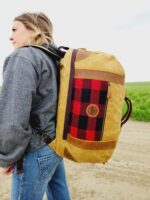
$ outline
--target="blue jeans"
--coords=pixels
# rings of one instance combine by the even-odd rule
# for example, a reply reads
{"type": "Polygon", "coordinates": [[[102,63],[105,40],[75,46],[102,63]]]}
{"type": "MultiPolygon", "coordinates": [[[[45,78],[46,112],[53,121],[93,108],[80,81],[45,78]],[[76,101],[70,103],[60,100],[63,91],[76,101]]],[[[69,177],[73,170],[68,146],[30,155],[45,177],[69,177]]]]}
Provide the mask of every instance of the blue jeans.
{"type": "Polygon", "coordinates": [[[50,147],[46,146],[36,151],[31,153],[27,153],[24,157],[23,165],[24,169],[23,173],[19,174],[16,173],[16,164],[14,167],[14,171],[12,177],[12,183],[11,200],[42,200],[45,192],[46,192],[47,198],[49,200],[70,200],[70,198],[66,180],[63,159],[54,152],[50,147]]]}

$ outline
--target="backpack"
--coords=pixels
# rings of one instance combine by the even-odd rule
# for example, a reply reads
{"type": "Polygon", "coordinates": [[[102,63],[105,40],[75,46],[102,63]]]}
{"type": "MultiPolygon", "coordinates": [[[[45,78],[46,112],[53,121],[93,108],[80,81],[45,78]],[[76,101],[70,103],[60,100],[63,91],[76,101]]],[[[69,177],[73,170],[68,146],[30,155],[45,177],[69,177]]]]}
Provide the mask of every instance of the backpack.
{"type": "Polygon", "coordinates": [[[132,104],[129,98],[125,97],[125,73],[123,68],[114,55],[113,55],[98,51],[89,51],[85,49],[75,49],[63,47],[57,48],[52,47],[48,49],[42,46],[33,45],[35,48],[39,48],[55,60],[56,60],[59,66],[59,70],[60,74],[58,82],[59,82],[59,92],[56,127],[56,138],[51,138],[45,134],[40,132],[45,142],[59,155],[63,157],[76,162],[105,163],[110,159],[115,149],[121,130],[122,125],[126,123],[130,116],[132,108],[132,104]],[[124,100],[127,105],[127,110],[122,117],[122,111],[124,100]]]}

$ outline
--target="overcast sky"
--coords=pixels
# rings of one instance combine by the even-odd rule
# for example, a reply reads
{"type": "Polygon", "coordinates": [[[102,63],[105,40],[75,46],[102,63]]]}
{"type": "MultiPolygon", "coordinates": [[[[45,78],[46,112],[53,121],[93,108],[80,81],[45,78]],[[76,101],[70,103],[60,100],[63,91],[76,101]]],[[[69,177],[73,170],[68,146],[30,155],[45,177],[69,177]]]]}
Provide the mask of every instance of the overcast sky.
{"type": "Polygon", "coordinates": [[[102,51],[113,54],[117,57],[125,69],[126,75],[126,82],[145,81],[150,81],[150,76],[148,71],[150,67],[150,0],[11,0],[6,0],[1,2],[0,11],[0,45],[0,86],[2,83],[2,71],[4,59],[13,51],[9,38],[11,34],[11,28],[14,17],[24,12],[31,11],[31,12],[38,11],[44,12],[52,20],[54,27],[54,36],[55,42],[58,46],[62,45],[74,48],[84,47],[90,50],[102,51]]]}

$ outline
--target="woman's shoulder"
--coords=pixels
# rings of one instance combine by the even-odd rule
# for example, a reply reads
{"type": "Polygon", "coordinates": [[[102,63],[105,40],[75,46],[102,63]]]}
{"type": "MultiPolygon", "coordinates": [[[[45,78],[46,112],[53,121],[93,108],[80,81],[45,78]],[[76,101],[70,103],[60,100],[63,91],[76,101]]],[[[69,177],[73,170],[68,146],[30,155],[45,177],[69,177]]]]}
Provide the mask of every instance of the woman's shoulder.
{"type": "Polygon", "coordinates": [[[41,70],[43,70],[47,68],[54,68],[55,66],[55,62],[53,62],[53,59],[52,59],[41,50],[37,48],[30,46],[26,46],[24,47],[18,48],[11,53],[5,60],[4,67],[3,67],[4,69],[6,65],[7,67],[7,63],[10,62],[14,63],[14,60],[16,60],[20,63],[26,62],[24,63],[30,63],[40,74],[41,70]]]}
{"type": "Polygon", "coordinates": [[[31,46],[23,46],[25,47],[18,48],[14,50],[11,54],[7,56],[6,61],[10,61],[12,59],[18,59],[22,60],[22,63],[24,59],[25,60],[32,63],[32,64],[36,66],[40,64],[42,61],[43,63],[43,56],[45,56],[43,52],[39,49],[35,48],[31,46]]]}
{"type": "Polygon", "coordinates": [[[31,58],[31,59],[35,56],[42,54],[42,52],[38,49],[35,48],[31,46],[23,46],[25,47],[21,47],[14,50],[8,57],[19,57],[17,56],[29,59],[31,58]]]}

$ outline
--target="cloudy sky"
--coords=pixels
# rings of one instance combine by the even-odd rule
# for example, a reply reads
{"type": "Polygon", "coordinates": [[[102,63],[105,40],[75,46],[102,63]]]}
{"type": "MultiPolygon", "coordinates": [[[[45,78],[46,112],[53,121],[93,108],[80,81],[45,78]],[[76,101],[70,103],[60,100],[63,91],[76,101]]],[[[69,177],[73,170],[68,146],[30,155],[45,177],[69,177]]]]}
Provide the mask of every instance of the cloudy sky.
{"type": "Polygon", "coordinates": [[[98,50],[113,54],[117,57],[125,69],[126,75],[126,82],[145,81],[150,81],[150,76],[148,71],[150,67],[150,0],[12,0],[14,1],[4,0],[0,7],[0,60],[0,86],[2,83],[2,72],[4,59],[13,51],[9,38],[11,34],[11,28],[14,17],[24,12],[30,11],[32,12],[37,11],[41,11],[48,15],[54,26],[54,36],[55,42],[58,46],[62,45],[74,48],[84,47],[90,50],[98,50]]]}

